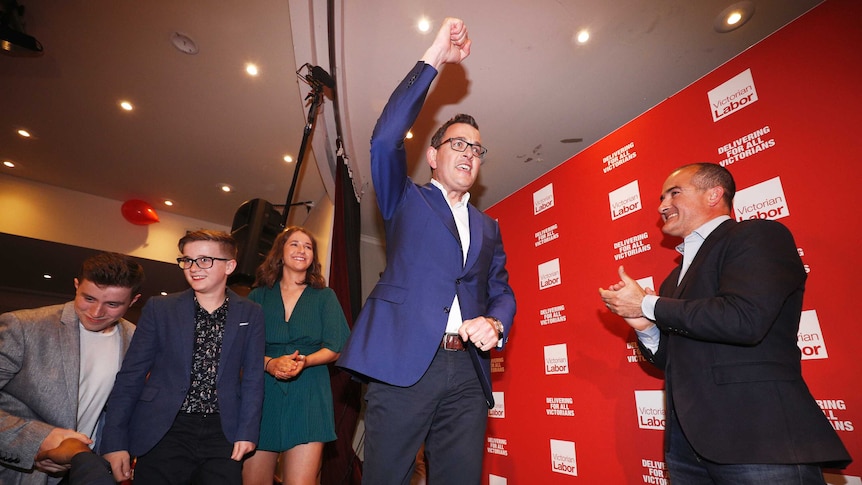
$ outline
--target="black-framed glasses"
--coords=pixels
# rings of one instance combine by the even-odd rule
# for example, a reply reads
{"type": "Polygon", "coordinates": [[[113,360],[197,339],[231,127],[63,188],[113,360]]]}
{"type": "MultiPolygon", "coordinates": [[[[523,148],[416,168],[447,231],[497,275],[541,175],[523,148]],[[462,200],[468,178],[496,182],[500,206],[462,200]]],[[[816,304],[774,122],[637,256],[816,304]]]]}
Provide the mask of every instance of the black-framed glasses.
{"type": "Polygon", "coordinates": [[[458,152],[465,152],[469,146],[469,148],[474,156],[483,160],[488,150],[480,144],[473,144],[461,138],[451,138],[444,140],[434,148],[437,149],[448,141],[452,149],[458,152]]]}
{"type": "Polygon", "coordinates": [[[212,268],[216,260],[221,261],[229,261],[230,259],[226,258],[210,257],[205,256],[193,259],[186,257],[181,257],[177,258],[177,262],[180,268],[184,269],[190,269],[193,263],[197,265],[201,269],[207,269],[212,268]]]}

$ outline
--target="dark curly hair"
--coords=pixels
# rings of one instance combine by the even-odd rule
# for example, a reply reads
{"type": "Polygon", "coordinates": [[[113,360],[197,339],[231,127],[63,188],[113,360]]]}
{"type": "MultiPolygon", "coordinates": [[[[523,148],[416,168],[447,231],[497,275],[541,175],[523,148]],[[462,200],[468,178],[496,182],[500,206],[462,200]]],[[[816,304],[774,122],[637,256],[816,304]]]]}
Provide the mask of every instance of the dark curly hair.
{"type": "Polygon", "coordinates": [[[326,287],[326,283],[322,273],[322,267],[319,261],[316,238],[306,229],[299,226],[290,226],[277,236],[263,263],[257,268],[254,286],[266,286],[271,288],[281,279],[284,262],[284,247],[290,236],[297,232],[301,232],[310,238],[312,246],[312,263],[307,270],[305,281],[300,282],[317,289],[326,287]]]}

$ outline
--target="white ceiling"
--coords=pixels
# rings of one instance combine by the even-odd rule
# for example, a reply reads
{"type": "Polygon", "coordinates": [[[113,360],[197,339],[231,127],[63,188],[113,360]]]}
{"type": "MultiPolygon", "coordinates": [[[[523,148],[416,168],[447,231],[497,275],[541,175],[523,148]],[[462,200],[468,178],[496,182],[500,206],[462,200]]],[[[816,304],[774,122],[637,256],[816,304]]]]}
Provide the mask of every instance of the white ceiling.
{"type": "MultiPolygon", "coordinates": [[[[475,115],[489,153],[472,200],[483,210],[686,86],[821,2],[817,0],[754,0],[754,18],[741,28],[723,35],[712,29],[715,17],[733,1],[709,0],[471,0],[331,0],[335,8],[334,67],[329,61],[323,0],[246,0],[242,2],[98,0],[19,0],[26,8],[27,32],[44,44],[44,56],[33,58],[0,56],[0,158],[19,165],[1,173],[122,201],[134,198],[146,200],[159,210],[229,226],[238,207],[246,199],[261,198],[283,205],[295,167],[280,160],[284,154],[298,155],[307,113],[303,99],[309,88],[294,73],[306,61],[326,68],[336,80],[344,140],[358,191],[362,193],[362,235],[382,240],[368,167],[368,143],[374,123],[391,91],[421,56],[446,14],[465,18],[473,43],[473,53],[462,66],[448,66],[439,77],[408,144],[412,176],[422,183],[430,176],[422,154],[435,127],[459,111],[475,115]],[[197,41],[199,54],[182,54],[169,42],[172,32],[182,32],[197,41]],[[573,36],[584,27],[591,31],[591,42],[577,46],[573,36]],[[252,79],[243,72],[246,62],[258,63],[262,74],[252,79]],[[418,33],[415,23],[423,16],[432,21],[431,33],[418,33]],[[129,99],[138,107],[132,114],[120,111],[118,100],[129,99]],[[35,135],[26,141],[14,133],[23,127],[35,135]],[[234,193],[219,193],[218,183],[232,184],[234,193]],[[159,204],[165,197],[177,203],[172,209],[159,204]]],[[[332,97],[328,97],[300,176],[295,201],[320,199],[327,183],[334,133],[332,97]],[[327,176],[320,177],[318,159],[327,176]]],[[[290,222],[301,223],[305,210],[294,212],[290,222]]]]}

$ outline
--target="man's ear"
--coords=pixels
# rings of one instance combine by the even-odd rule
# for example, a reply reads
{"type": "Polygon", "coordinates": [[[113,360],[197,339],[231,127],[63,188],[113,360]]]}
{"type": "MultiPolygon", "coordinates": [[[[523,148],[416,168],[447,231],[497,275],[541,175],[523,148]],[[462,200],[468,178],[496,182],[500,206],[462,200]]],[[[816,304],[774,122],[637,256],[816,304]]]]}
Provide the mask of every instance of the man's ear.
{"type": "Polygon", "coordinates": [[[437,165],[437,159],[436,161],[437,153],[437,149],[432,146],[429,146],[426,151],[426,159],[428,163],[432,170],[436,169],[437,165]]]}
{"type": "Polygon", "coordinates": [[[724,188],[720,186],[717,186],[709,189],[709,195],[708,200],[710,205],[714,206],[722,201],[724,193],[724,188]]]}
{"type": "Polygon", "coordinates": [[[226,261],[225,270],[225,274],[229,275],[233,273],[237,265],[237,261],[234,259],[230,259],[232,260],[226,261]]]}
{"type": "Polygon", "coordinates": [[[140,292],[139,294],[135,295],[131,300],[129,306],[130,307],[136,303],[141,296],[140,292]]]}

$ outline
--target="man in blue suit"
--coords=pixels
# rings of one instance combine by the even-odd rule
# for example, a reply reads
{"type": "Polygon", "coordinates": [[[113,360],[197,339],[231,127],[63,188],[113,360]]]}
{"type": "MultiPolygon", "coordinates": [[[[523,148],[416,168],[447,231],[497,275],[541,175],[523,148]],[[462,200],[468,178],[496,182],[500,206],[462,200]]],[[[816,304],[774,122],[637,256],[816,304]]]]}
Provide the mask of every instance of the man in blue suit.
{"type": "Polygon", "coordinates": [[[219,231],[200,230],[188,233],[179,242],[180,257],[178,261],[191,288],[184,292],[150,299],[146,305],[108,401],[101,450],[112,468],[116,481],[130,479],[130,458],[136,456],[134,484],[241,484],[241,459],[255,448],[259,433],[264,385],[264,319],[259,306],[226,288],[227,277],[236,267],[237,244],[230,235],[219,231]]]}
{"type": "Polygon", "coordinates": [[[714,163],[689,164],[674,171],[663,185],[659,209],[664,234],[681,238],[682,262],[661,285],[659,294],[643,289],[619,267],[620,281],[599,292],[606,305],[636,330],[644,358],[665,372],[667,406],[665,457],[673,484],[796,485],[825,484],[820,466],[845,467],[850,461],[849,454],[811,395],[803,379],[797,340],[806,275],[791,232],[776,221],[754,220],[737,223],[730,216],[736,185],[729,171],[714,163]]]}
{"type": "Polygon", "coordinates": [[[408,178],[403,139],[419,113],[433,79],[445,63],[459,63],[469,55],[471,42],[463,21],[448,17],[424,56],[395,90],[377,123],[371,140],[371,166],[378,204],[384,220],[387,245],[387,265],[358,318],[337,364],[368,381],[363,483],[373,484],[409,483],[413,462],[420,445],[424,442],[430,483],[471,484],[480,483],[487,409],[493,406],[490,379],[490,350],[501,347],[514,319],[515,302],[505,266],[506,259],[498,223],[467,203],[487,150],[483,147],[476,121],[469,115],[457,115],[442,126],[433,137],[425,155],[432,170],[432,182],[420,186],[408,178]]]}

